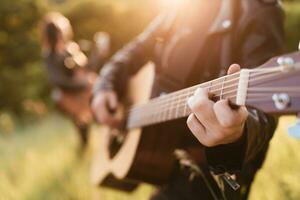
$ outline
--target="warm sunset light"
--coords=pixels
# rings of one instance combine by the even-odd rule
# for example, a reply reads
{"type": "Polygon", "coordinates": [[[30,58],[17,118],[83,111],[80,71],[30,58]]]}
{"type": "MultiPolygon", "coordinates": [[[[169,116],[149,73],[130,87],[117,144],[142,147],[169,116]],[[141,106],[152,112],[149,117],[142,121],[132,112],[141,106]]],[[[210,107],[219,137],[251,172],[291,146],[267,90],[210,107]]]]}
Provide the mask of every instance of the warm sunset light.
{"type": "Polygon", "coordinates": [[[164,7],[167,7],[178,6],[184,2],[185,1],[187,0],[159,0],[160,4],[164,7]]]}
{"type": "Polygon", "coordinates": [[[91,200],[287,200],[300,200],[300,56],[300,0],[0,0],[0,200],[54,200],[58,199],[91,200]]]}

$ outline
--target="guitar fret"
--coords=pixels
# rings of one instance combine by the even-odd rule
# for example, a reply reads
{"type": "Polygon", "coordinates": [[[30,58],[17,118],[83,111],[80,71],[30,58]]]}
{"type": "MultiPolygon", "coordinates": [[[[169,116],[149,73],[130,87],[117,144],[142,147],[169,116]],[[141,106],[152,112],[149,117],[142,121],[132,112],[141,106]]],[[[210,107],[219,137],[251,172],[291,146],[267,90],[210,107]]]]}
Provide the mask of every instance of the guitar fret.
{"type": "Polygon", "coordinates": [[[167,106],[170,106],[170,109],[166,109],[169,111],[168,115],[168,119],[172,119],[172,109],[173,111],[172,107],[173,103],[175,99],[175,98],[171,96],[170,101],[170,105],[167,106]]]}
{"type": "Polygon", "coordinates": [[[224,85],[226,78],[225,76],[222,81],[222,86],[221,90],[220,99],[223,99],[223,95],[224,85]]]}
{"type": "Polygon", "coordinates": [[[209,82],[208,90],[210,93],[212,85],[212,81],[209,82]]]}
{"type": "Polygon", "coordinates": [[[162,121],[166,121],[167,119],[168,114],[168,110],[166,108],[165,104],[166,103],[162,104],[162,108],[161,108],[163,113],[163,117],[162,121]]]}
{"type": "Polygon", "coordinates": [[[188,114],[187,113],[187,100],[189,97],[186,98],[186,104],[185,102],[183,114],[184,115],[188,114]]]}
{"type": "Polygon", "coordinates": [[[160,110],[160,106],[155,106],[156,110],[155,108],[154,122],[157,122],[159,119],[160,115],[159,110],[160,110]]]}
{"type": "Polygon", "coordinates": [[[175,102],[175,116],[173,117],[177,118],[178,116],[178,108],[179,98],[177,98],[175,102]]]}

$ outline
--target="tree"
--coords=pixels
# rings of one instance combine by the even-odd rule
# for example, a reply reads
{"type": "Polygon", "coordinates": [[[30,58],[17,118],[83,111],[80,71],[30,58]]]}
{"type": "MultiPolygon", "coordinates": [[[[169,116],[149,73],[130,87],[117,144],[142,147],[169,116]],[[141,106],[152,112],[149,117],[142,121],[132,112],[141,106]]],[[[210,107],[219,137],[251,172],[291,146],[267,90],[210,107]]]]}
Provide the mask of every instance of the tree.
{"type": "Polygon", "coordinates": [[[22,112],[22,102],[28,98],[37,98],[41,96],[45,87],[44,82],[44,78],[42,70],[39,64],[40,53],[38,31],[38,24],[43,15],[44,8],[39,0],[1,0],[0,9],[0,97],[0,110],[9,110],[19,114],[22,112]]]}

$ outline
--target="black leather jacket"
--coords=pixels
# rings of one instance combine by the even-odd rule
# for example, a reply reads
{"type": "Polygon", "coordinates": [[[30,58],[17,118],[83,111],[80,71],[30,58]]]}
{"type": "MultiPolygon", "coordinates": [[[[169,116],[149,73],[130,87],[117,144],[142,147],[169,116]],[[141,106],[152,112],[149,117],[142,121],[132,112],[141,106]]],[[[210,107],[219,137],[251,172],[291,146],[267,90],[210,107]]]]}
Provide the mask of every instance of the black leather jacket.
{"type": "MultiPolygon", "coordinates": [[[[237,63],[246,68],[256,67],[281,52],[283,41],[283,12],[280,5],[277,1],[251,0],[223,0],[217,14],[209,27],[205,30],[200,30],[194,27],[210,17],[208,12],[203,15],[203,11],[193,13],[197,8],[197,4],[191,8],[182,6],[182,10],[174,11],[158,16],[145,31],[115,54],[102,70],[99,80],[94,89],[94,94],[101,90],[114,89],[121,97],[128,79],[140,69],[147,61],[153,61],[156,66],[156,74],[154,88],[159,88],[168,92],[210,80],[219,76],[226,74],[227,68],[233,63],[237,63]],[[196,34],[201,42],[188,40],[189,36],[193,38],[196,34]],[[195,50],[197,53],[196,57],[190,56],[195,50]],[[192,16],[194,20],[190,23],[192,16]]],[[[276,127],[276,120],[269,116],[257,110],[249,109],[250,113],[243,136],[237,143],[209,148],[205,150],[208,163],[217,174],[226,171],[242,171],[246,169],[248,174],[243,181],[250,183],[257,169],[261,166],[270,140],[276,127]]],[[[154,92],[153,96],[159,95],[154,92]]]]}

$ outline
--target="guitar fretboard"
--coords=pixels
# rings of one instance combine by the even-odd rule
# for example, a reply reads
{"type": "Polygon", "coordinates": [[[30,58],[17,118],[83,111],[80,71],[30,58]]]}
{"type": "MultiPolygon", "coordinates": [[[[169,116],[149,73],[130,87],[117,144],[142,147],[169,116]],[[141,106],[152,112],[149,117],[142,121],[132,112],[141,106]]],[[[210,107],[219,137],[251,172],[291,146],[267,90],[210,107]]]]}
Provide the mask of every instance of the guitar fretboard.
{"type": "Polygon", "coordinates": [[[127,128],[131,129],[132,128],[142,127],[159,123],[181,118],[188,116],[190,113],[187,103],[188,98],[191,97],[198,88],[204,88],[208,89],[210,93],[214,94],[215,97],[219,99],[230,99],[236,104],[236,97],[238,86],[239,81],[240,73],[236,73],[231,75],[226,76],[204,83],[188,88],[181,90],[155,98],[150,100],[147,104],[134,106],[129,110],[128,115],[127,128]]]}
{"type": "Polygon", "coordinates": [[[296,62],[264,68],[259,68],[248,70],[246,69],[231,75],[229,75],[201,84],[152,99],[148,103],[141,105],[133,106],[128,112],[127,129],[142,127],[181,118],[188,116],[191,112],[188,107],[187,101],[195,92],[199,88],[204,88],[214,95],[214,100],[223,99],[228,99],[233,103],[240,105],[247,105],[257,107],[262,102],[269,102],[269,106],[259,108],[270,113],[281,113],[285,110],[289,113],[298,112],[297,103],[291,108],[282,109],[280,106],[283,101],[287,101],[291,98],[296,98],[300,97],[300,88],[297,84],[289,88],[290,82],[289,78],[297,82],[300,70],[300,63],[296,62]],[[274,96],[282,99],[275,100],[275,104],[281,104],[274,107],[274,103],[273,94],[274,96]]]}

